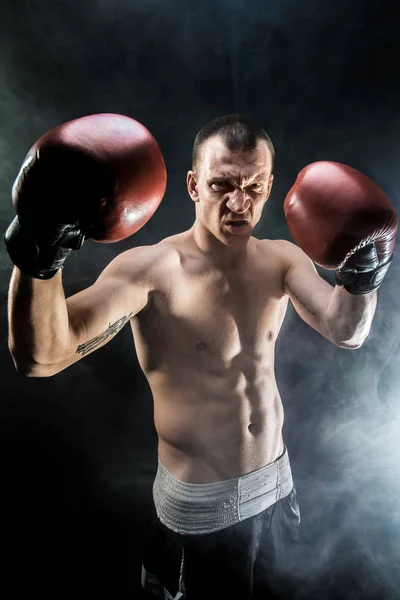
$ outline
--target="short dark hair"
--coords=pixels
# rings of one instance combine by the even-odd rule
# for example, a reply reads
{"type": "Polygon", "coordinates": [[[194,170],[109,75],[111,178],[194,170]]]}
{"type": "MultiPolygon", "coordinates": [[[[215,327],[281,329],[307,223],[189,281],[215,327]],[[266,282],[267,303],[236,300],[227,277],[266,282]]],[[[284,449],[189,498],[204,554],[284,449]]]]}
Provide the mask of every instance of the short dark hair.
{"type": "Polygon", "coordinates": [[[250,152],[255,150],[258,140],[265,140],[270,151],[272,161],[271,172],[273,170],[275,159],[275,150],[272,142],[266,131],[251,120],[244,116],[237,114],[232,114],[216,118],[201,128],[195,137],[192,154],[192,169],[195,170],[199,167],[200,160],[201,148],[205,141],[216,135],[221,136],[224,142],[230,151],[250,152]]]}

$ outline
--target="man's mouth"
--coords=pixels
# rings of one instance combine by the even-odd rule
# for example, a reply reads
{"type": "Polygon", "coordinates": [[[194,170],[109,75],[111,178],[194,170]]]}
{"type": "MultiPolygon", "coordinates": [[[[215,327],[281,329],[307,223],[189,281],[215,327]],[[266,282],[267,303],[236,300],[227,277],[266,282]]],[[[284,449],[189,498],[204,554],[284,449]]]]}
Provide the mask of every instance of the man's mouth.
{"type": "Polygon", "coordinates": [[[247,224],[249,222],[246,220],[236,220],[234,221],[230,220],[225,223],[228,225],[230,225],[234,227],[239,227],[247,224]]]}

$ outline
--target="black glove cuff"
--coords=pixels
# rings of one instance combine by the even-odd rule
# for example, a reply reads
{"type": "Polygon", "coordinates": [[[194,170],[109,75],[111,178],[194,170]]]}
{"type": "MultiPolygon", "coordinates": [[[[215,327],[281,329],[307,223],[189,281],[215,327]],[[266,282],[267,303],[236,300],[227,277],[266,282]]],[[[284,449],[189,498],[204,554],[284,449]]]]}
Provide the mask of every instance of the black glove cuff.
{"type": "Polygon", "coordinates": [[[31,277],[44,280],[51,279],[63,265],[67,257],[73,249],[79,249],[82,245],[85,237],[77,225],[66,225],[59,227],[50,233],[46,231],[46,238],[21,225],[18,215],[12,222],[5,233],[5,242],[8,253],[12,261],[22,272],[31,277]]]}
{"type": "Polygon", "coordinates": [[[340,286],[345,288],[350,293],[354,295],[361,295],[369,293],[379,288],[393,259],[393,254],[386,262],[372,270],[364,272],[348,271],[335,271],[335,283],[340,286]]]}

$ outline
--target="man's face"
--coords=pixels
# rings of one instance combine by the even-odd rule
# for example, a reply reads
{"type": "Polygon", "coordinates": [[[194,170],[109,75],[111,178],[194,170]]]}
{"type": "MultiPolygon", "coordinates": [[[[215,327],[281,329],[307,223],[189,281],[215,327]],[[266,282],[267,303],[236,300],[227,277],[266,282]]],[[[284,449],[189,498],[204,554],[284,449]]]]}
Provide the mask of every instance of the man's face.
{"type": "Polygon", "coordinates": [[[260,219],[264,205],[270,193],[273,177],[271,173],[272,159],[268,146],[263,140],[259,140],[254,151],[246,153],[229,151],[220,136],[214,136],[205,142],[200,150],[201,156],[199,169],[195,172],[189,171],[187,178],[188,191],[191,197],[196,204],[196,219],[218,239],[225,244],[238,243],[249,238],[254,228],[260,219]]]}

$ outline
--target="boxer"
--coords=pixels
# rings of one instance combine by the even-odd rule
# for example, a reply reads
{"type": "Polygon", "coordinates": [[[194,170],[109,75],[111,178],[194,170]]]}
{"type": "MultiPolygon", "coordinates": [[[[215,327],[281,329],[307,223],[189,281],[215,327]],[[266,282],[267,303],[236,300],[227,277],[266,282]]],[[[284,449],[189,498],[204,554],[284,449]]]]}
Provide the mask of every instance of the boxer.
{"type": "Polygon", "coordinates": [[[92,286],[65,299],[61,268],[71,249],[79,249],[85,237],[110,242],[135,232],[156,209],[164,192],[163,166],[158,147],[145,136],[153,161],[137,159],[138,143],[134,132],[115,134],[114,126],[95,128],[95,123],[79,121],[55,130],[37,145],[13,187],[13,202],[18,214],[6,234],[6,243],[14,265],[9,294],[9,346],[17,370],[28,377],[51,377],[109,342],[129,320],[140,364],[150,386],[154,400],[154,417],[158,440],[158,468],[153,487],[154,511],[143,555],[142,584],[148,591],[166,598],[264,598],[281,590],[290,571],[291,549],[297,538],[300,518],[297,494],[282,433],[284,412],[274,373],[275,346],[290,299],[301,318],[330,342],[344,349],[360,348],[368,335],[376,308],[377,292],[392,258],[398,220],[392,203],[378,187],[358,171],[336,163],[315,163],[302,170],[283,204],[289,227],[298,246],[282,239],[256,239],[252,234],[273,187],[274,147],[266,132],[242,116],[228,115],[205,125],[195,137],[192,168],[187,175],[187,188],[195,209],[195,220],[191,228],[151,246],[133,248],[115,257],[92,286]],[[335,270],[335,287],[319,276],[312,261],[335,270]]]}

